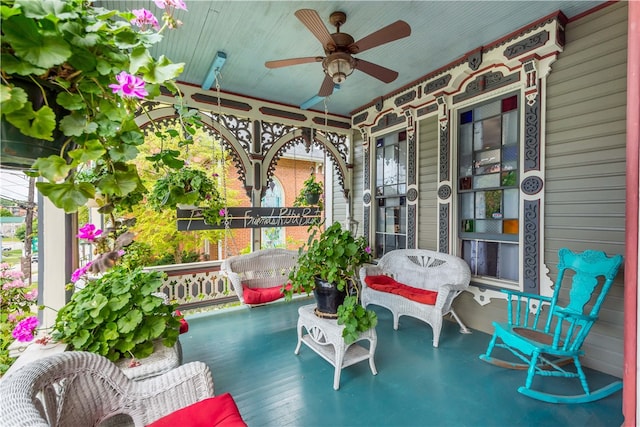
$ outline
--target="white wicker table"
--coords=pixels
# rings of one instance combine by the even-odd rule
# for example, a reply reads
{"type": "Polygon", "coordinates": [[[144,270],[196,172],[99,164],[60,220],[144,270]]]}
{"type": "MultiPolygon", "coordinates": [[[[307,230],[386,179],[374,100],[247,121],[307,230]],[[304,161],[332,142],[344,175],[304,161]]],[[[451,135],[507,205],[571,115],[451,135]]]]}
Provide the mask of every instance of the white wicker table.
{"type": "Polygon", "coordinates": [[[346,367],[368,359],[373,376],[377,374],[374,359],[375,350],[377,343],[377,336],[375,328],[361,333],[357,340],[350,345],[346,345],[342,336],[343,325],[337,325],[337,320],[317,317],[314,313],[315,304],[299,307],[299,317],[297,327],[298,341],[294,354],[299,354],[302,342],[335,367],[333,388],[338,391],[339,387],[341,370],[346,367]],[[362,340],[369,340],[369,350],[356,343],[362,340]],[[303,335],[303,329],[306,329],[307,333],[303,335]]]}

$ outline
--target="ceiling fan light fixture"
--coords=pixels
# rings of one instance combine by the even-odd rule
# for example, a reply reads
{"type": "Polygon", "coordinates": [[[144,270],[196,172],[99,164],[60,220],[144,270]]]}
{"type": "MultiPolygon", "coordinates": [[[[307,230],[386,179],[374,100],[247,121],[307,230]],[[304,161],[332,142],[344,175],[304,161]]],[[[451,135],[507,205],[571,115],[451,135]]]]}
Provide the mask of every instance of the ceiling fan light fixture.
{"type": "Polygon", "coordinates": [[[327,75],[330,76],[335,84],[343,83],[350,74],[352,74],[355,68],[355,61],[349,54],[342,52],[339,52],[328,55],[323,64],[327,75]]]}

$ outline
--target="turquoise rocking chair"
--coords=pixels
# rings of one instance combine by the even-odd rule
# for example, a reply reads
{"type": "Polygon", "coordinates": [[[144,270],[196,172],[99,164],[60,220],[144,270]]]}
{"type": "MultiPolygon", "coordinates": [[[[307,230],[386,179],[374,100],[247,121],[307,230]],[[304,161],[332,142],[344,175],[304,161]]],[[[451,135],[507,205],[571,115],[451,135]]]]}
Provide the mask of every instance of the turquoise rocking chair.
{"type": "Polygon", "coordinates": [[[617,381],[595,391],[590,390],[579,359],[585,352],[580,348],[598,317],[598,313],[623,260],[621,255],[607,257],[604,252],[589,250],[579,254],[564,248],[559,250],[558,274],[553,296],[549,297],[504,290],[508,295],[508,323],[493,322],[495,331],[485,354],[479,355],[480,359],[498,366],[513,369],[526,369],[528,373],[524,387],[517,388],[519,392],[532,398],[552,403],[584,403],[601,399],[621,389],[623,382],[617,381]],[[585,394],[569,395],[551,394],[531,388],[535,375],[574,378],[578,378],[585,394]],[[562,294],[564,298],[570,298],[566,307],[559,306],[559,297],[566,270],[574,271],[570,289],[562,294]],[[492,353],[496,347],[507,349],[524,363],[516,363],[492,357],[492,353]],[[600,287],[598,279],[601,275],[605,279],[600,287]],[[572,361],[575,369],[569,369],[572,361]],[[589,301],[592,305],[589,310],[589,301]]]}

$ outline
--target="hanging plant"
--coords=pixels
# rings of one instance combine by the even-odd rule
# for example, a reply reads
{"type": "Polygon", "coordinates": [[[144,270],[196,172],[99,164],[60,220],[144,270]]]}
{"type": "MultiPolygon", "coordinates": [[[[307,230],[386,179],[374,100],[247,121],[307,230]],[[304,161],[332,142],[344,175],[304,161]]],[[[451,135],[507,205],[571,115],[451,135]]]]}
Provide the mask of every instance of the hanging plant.
{"type": "Polygon", "coordinates": [[[213,178],[217,177],[217,173],[210,177],[204,171],[190,167],[185,167],[178,169],[173,169],[164,176],[156,181],[148,197],[148,202],[155,210],[174,209],[182,205],[191,205],[201,210],[207,224],[220,224],[225,214],[225,202],[218,189],[218,185],[213,178]]]}
{"type": "Polygon", "coordinates": [[[311,174],[311,175],[308,179],[304,181],[303,186],[300,192],[294,201],[294,206],[318,206],[322,209],[322,204],[321,197],[323,193],[323,186],[322,182],[315,180],[315,174],[311,174]]]}

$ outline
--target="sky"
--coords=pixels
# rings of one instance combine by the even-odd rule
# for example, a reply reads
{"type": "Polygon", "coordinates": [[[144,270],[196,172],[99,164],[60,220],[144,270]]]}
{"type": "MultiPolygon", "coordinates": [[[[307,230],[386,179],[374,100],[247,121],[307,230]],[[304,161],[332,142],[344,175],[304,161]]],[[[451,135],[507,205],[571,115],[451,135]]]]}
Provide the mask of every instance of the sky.
{"type": "Polygon", "coordinates": [[[12,170],[0,169],[0,197],[7,199],[21,201],[27,201],[28,197],[28,178],[22,171],[12,170]]]}

